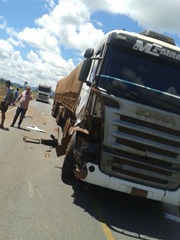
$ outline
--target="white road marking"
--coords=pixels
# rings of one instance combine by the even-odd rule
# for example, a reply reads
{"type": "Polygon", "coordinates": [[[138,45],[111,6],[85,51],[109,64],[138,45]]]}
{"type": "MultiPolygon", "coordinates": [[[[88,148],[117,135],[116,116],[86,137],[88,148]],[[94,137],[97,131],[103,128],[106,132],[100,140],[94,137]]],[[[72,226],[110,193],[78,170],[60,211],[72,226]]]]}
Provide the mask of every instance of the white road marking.
{"type": "Polygon", "coordinates": [[[177,221],[175,222],[180,222],[180,217],[167,213],[163,212],[163,214],[165,217],[166,218],[170,220],[177,221]]]}

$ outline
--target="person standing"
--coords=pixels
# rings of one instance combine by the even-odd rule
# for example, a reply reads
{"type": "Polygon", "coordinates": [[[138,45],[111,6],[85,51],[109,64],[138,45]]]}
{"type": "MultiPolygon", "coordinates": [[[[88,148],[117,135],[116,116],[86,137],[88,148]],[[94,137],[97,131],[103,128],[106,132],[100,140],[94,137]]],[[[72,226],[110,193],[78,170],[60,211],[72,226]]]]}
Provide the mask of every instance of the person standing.
{"type": "Polygon", "coordinates": [[[20,115],[19,121],[18,124],[18,128],[20,128],[20,126],[24,118],[26,112],[28,108],[30,100],[34,99],[33,98],[32,93],[30,86],[26,86],[26,90],[23,91],[19,96],[15,102],[15,105],[18,101],[19,102],[19,106],[18,106],[14,117],[12,122],[11,127],[14,127],[14,123],[15,124],[17,119],[19,116],[20,115]]]}
{"type": "Polygon", "coordinates": [[[18,97],[19,93],[18,94],[19,88],[17,88],[14,93],[14,97],[12,101],[12,105],[16,105],[14,104],[18,97]]]}
{"type": "Polygon", "coordinates": [[[6,80],[6,86],[7,90],[5,96],[4,96],[0,106],[1,112],[2,113],[1,120],[0,128],[2,128],[3,130],[4,126],[5,118],[6,118],[5,114],[8,108],[11,103],[14,96],[14,93],[12,88],[11,87],[11,82],[10,80],[6,80]]]}

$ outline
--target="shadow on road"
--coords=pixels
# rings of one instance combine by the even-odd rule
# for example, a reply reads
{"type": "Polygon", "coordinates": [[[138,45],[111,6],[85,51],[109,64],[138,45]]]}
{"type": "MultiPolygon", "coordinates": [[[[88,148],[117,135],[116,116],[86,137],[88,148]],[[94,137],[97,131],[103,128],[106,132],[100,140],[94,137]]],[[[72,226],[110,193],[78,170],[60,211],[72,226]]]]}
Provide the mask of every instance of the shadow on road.
{"type": "Polygon", "coordinates": [[[94,218],[101,222],[106,224],[112,232],[117,234],[119,233],[129,237],[129,239],[149,239],[174,240],[179,240],[180,232],[180,227],[179,223],[166,219],[162,213],[162,204],[154,201],[131,196],[129,195],[110,190],[84,183],[80,181],[71,181],[67,179],[65,183],[73,187],[74,193],[72,196],[74,199],[74,204],[82,208],[87,212],[94,218]]]}

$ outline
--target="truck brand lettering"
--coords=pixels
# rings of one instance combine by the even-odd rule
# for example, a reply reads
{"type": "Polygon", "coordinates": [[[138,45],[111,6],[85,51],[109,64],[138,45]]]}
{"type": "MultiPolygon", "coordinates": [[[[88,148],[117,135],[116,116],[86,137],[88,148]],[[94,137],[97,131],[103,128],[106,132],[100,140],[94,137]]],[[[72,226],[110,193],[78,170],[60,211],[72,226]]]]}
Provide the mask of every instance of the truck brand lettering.
{"type": "Polygon", "coordinates": [[[136,40],[136,42],[133,47],[134,50],[136,50],[147,53],[148,54],[153,55],[159,57],[161,55],[168,56],[166,57],[172,58],[178,60],[180,60],[180,53],[176,53],[175,51],[171,51],[165,48],[164,48],[160,45],[153,43],[154,44],[150,43],[145,43],[144,45],[144,42],[140,40],[136,40]]]}
{"type": "Polygon", "coordinates": [[[162,122],[171,124],[176,125],[174,117],[170,116],[169,115],[154,111],[142,108],[136,108],[136,114],[140,116],[145,116],[143,117],[153,119],[157,121],[162,121],[162,122]]]}

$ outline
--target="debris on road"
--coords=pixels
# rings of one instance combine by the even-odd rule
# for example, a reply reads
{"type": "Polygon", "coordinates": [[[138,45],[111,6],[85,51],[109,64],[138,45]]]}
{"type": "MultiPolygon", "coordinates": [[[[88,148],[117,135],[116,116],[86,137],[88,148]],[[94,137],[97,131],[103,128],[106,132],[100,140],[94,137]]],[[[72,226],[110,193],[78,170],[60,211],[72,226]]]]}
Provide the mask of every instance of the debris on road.
{"type": "Polygon", "coordinates": [[[24,142],[28,142],[37,144],[41,144],[51,146],[54,148],[57,147],[58,143],[58,141],[55,137],[55,136],[51,134],[51,136],[50,134],[51,139],[43,139],[41,138],[39,139],[27,136],[23,136],[23,140],[24,142]]]}
{"type": "Polygon", "coordinates": [[[31,125],[32,126],[27,126],[27,129],[31,129],[32,130],[41,132],[45,132],[45,131],[35,126],[31,125]]]}

